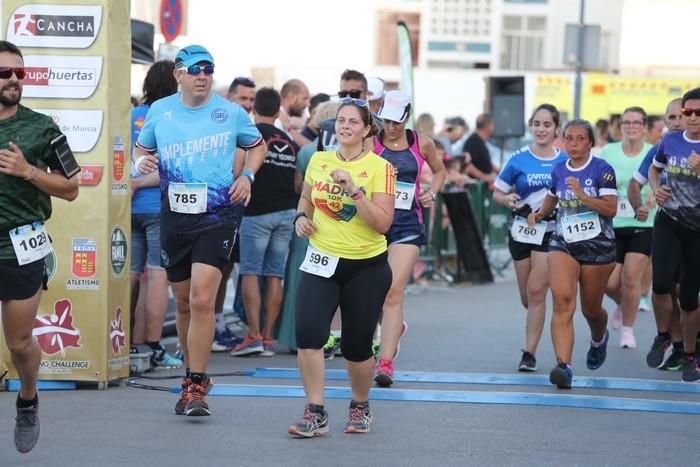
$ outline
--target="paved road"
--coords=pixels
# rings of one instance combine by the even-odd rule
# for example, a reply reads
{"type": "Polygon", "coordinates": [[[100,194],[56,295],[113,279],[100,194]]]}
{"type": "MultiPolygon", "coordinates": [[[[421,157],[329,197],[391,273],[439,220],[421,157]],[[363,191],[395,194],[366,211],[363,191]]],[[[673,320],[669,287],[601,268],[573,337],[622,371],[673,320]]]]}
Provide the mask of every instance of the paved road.
{"type": "MultiPolygon", "coordinates": [[[[696,415],[518,405],[391,401],[372,401],[375,420],[372,433],[366,436],[342,434],[348,401],[327,400],[331,426],[330,436],[311,440],[289,439],[285,428],[303,412],[303,399],[275,397],[210,397],[213,417],[195,420],[171,414],[176,397],[166,392],[112,386],[108,391],[84,390],[42,393],[42,437],[36,450],[25,456],[15,453],[12,442],[12,405],[16,394],[0,393],[0,466],[117,466],[132,465],[167,466],[203,465],[250,466],[334,466],[525,465],[631,465],[698,465],[696,433],[700,417],[696,415]]],[[[411,327],[403,342],[397,371],[485,373],[514,376],[523,343],[524,311],[519,307],[514,282],[507,280],[493,285],[425,291],[407,296],[407,319],[411,327]]],[[[646,368],[643,358],[653,335],[653,316],[640,313],[636,334],[641,347],[634,350],[611,348],[606,364],[595,373],[584,368],[589,333],[581,317],[577,316],[574,367],[576,377],[599,376],[677,381],[680,375],[646,368]]],[[[471,385],[467,384],[399,383],[386,393],[395,398],[404,397],[407,389],[422,389],[445,395],[445,391],[459,391],[463,396],[478,391],[500,398],[525,392],[535,400],[562,393],[548,386],[471,385]]],[[[578,400],[587,395],[615,398],[624,407],[628,398],[700,403],[700,394],[597,389],[573,389],[568,400],[578,400]]],[[[295,357],[287,353],[267,358],[232,358],[226,355],[215,355],[211,366],[213,373],[268,367],[295,367],[295,357]]],[[[299,381],[230,376],[214,378],[221,389],[230,384],[299,386],[299,381]]],[[[555,360],[547,330],[538,353],[539,375],[547,375],[555,360]]],[[[329,368],[343,368],[342,358],[330,362],[329,368]]],[[[327,386],[346,387],[346,381],[329,381],[327,386]]],[[[148,382],[172,386],[177,380],[148,382]]],[[[158,375],[176,374],[162,370],[158,375]]]]}

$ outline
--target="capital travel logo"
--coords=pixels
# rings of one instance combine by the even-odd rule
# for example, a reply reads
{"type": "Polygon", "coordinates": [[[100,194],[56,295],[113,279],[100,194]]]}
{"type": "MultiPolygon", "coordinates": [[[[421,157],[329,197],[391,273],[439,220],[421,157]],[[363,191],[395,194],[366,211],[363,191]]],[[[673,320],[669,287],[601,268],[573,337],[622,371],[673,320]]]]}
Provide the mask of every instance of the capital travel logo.
{"type": "Polygon", "coordinates": [[[7,40],[21,47],[83,48],[89,48],[96,39],[100,29],[102,14],[102,6],[86,5],[49,5],[29,4],[20,6],[10,15],[7,30],[7,40]]]}
{"type": "Polygon", "coordinates": [[[103,110],[80,110],[58,109],[32,109],[51,117],[59,128],[66,136],[71,149],[76,153],[89,152],[95,147],[101,132],[103,119],[103,110]]]}
{"type": "Polygon", "coordinates": [[[102,71],[103,57],[97,56],[53,56],[27,55],[24,59],[26,75],[24,80],[23,97],[36,98],[65,98],[86,99],[93,95],[100,81],[102,71]]]}
{"type": "Polygon", "coordinates": [[[110,337],[112,348],[114,354],[119,354],[121,350],[125,345],[125,339],[126,335],[122,323],[122,312],[121,307],[118,307],[116,311],[116,315],[114,320],[110,320],[110,337]]]}
{"type": "Polygon", "coordinates": [[[64,299],[55,302],[53,313],[39,316],[35,319],[33,334],[37,339],[43,353],[49,355],[53,355],[60,353],[65,357],[65,350],[71,348],[81,348],[80,339],[80,330],[73,325],[72,304],[70,300],[64,299]]]}

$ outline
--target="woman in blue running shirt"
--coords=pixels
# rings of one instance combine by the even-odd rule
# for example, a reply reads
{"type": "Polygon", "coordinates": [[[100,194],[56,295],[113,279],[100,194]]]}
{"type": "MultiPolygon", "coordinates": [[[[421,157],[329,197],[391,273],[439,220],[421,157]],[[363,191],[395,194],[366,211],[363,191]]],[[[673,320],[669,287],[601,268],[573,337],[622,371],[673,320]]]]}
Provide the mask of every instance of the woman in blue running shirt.
{"type": "Polygon", "coordinates": [[[584,120],[573,120],[567,124],[564,130],[564,143],[569,159],[557,165],[553,170],[551,186],[540,210],[528,216],[528,226],[533,227],[558,208],[555,229],[550,240],[548,259],[553,300],[553,314],[551,322],[552,340],[558,365],[550,372],[550,382],[561,389],[570,389],[573,375],[571,364],[574,337],[573,316],[576,306],[577,287],[579,283],[581,308],[591,331],[591,345],[587,355],[587,367],[592,370],[599,368],[605,361],[609,334],[606,328],[608,316],[602,304],[606,284],[615,264],[616,250],[612,220],[617,210],[617,189],[615,173],[612,167],[602,159],[592,156],[590,152],[594,142],[594,133],[591,124],[584,120]]]}
{"type": "Polygon", "coordinates": [[[423,207],[430,207],[444,182],[446,173],[442,160],[437,156],[434,142],[428,137],[406,129],[406,124],[411,112],[410,97],[396,89],[386,93],[383,105],[378,114],[384,124],[384,129],[375,138],[375,153],[391,163],[397,175],[395,207],[392,224],[386,235],[389,255],[388,259],[393,275],[392,283],[384,303],[381,324],[381,336],[380,353],[375,374],[375,382],[380,386],[386,387],[393,384],[393,361],[398,356],[400,338],[406,333],[407,325],[403,318],[403,299],[405,289],[419,255],[420,247],[426,243],[425,229],[423,218],[423,207]],[[422,170],[426,162],[433,173],[430,188],[421,189],[420,184],[422,170]]]}
{"type": "Polygon", "coordinates": [[[549,240],[554,229],[553,218],[533,227],[528,226],[526,216],[541,207],[551,183],[551,172],[557,164],[567,159],[567,155],[553,145],[560,123],[560,113],[552,104],[543,104],[535,109],[528,123],[534,139],[533,143],[518,150],[510,158],[494,183],[493,201],[513,209],[513,220],[509,237],[509,249],[514,262],[521,302],[527,310],[526,331],[526,342],[518,369],[522,371],[537,371],[535,354],[543,329],[546,311],[545,299],[549,286],[549,273],[547,263],[547,255],[549,240]]]}

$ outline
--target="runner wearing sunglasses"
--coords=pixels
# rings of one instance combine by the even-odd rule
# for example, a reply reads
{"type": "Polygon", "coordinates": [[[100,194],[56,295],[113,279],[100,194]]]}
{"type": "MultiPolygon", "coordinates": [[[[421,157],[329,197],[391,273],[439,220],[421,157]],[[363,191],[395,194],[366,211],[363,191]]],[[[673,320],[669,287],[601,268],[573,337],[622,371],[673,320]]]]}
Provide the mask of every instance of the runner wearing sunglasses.
{"type": "MultiPolygon", "coordinates": [[[[671,255],[667,251],[666,254],[651,257],[652,269],[661,271],[656,277],[659,290],[665,290],[669,292],[662,294],[652,293],[652,306],[656,323],[657,333],[647,354],[646,361],[648,366],[670,371],[677,371],[681,369],[683,358],[683,342],[680,324],[680,311],[677,294],[680,263],[680,257],[671,255]],[[667,350],[672,347],[672,351],[664,362],[664,358],[667,350]]],[[[642,187],[648,183],[649,170],[659,146],[657,143],[647,153],[628,186],[628,194],[629,200],[639,220],[644,220],[648,217],[647,200],[643,199],[641,193],[642,187]]],[[[664,119],[668,132],[684,131],[684,123],[681,113],[681,98],[676,98],[668,103],[664,119]]],[[[652,235],[651,251],[657,248],[653,245],[659,240],[658,235],[652,235]]]]}
{"type": "MultiPolygon", "coordinates": [[[[700,87],[683,94],[681,113],[685,126],[685,131],[668,134],[662,139],[649,172],[649,182],[660,208],[654,223],[654,242],[651,256],[667,255],[681,258],[681,269],[679,281],[679,299],[681,311],[681,326],[685,353],[682,365],[682,380],[688,382],[700,381],[700,372],[695,355],[697,334],[700,329],[700,312],[698,308],[698,295],[700,289],[700,87]],[[662,182],[662,171],[666,176],[666,180],[662,182]]],[[[660,276],[669,272],[654,268],[653,273],[653,294],[668,294],[671,290],[662,287],[669,284],[669,280],[660,276]]]]}
{"type": "Polygon", "coordinates": [[[343,98],[336,117],[335,128],[339,143],[338,150],[315,153],[308,166],[294,222],[297,235],[309,238],[310,244],[300,270],[296,299],[296,338],[299,368],[303,378],[307,404],[302,418],[287,429],[291,435],[299,437],[319,436],[329,431],[328,416],[324,407],[324,353],[322,349],[328,338],[332,318],[338,306],[342,309],[343,338],[341,344],[351,382],[352,399],[345,431],[349,433],[368,433],[372,419],[368,400],[374,366],[372,339],[393,274],[387,261],[387,245],[384,233],[391,227],[394,211],[396,177],[392,165],[364,147],[364,140],[378,133],[366,103],[363,99],[343,98]]]}
{"type": "Polygon", "coordinates": [[[213,384],[206,373],[214,332],[214,314],[215,300],[223,269],[229,260],[243,211],[250,198],[251,188],[255,175],[266,157],[267,149],[258,130],[241,107],[212,92],[214,60],[205,48],[194,44],[179,50],[175,60],[175,75],[180,87],[180,93],[155,101],[149,110],[134,153],[137,166],[143,174],[159,170],[161,191],[161,264],[166,270],[176,301],[176,324],[186,367],[180,397],[175,406],[175,413],[191,416],[206,416],[212,414],[204,397],[213,384]],[[237,145],[249,151],[240,177],[234,179],[234,154],[237,145]],[[157,149],[158,155],[150,155],[157,149]]]}
{"type": "Polygon", "coordinates": [[[431,207],[445,180],[446,172],[442,160],[437,157],[434,142],[429,138],[405,127],[411,112],[410,97],[396,89],[386,93],[378,117],[384,120],[384,128],[375,139],[375,152],[392,164],[397,172],[397,185],[394,215],[391,227],[386,234],[388,245],[388,259],[393,275],[392,284],[384,303],[381,324],[381,341],[379,357],[374,380],[380,386],[386,387],[393,384],[393,363],[399,352],[399,343],[407,328],[407,324],[403,319],[403,304],[404,292],[418,258],[421,246],[426,244],[425,228],[423,224],[423,208],[431,207]],[[420,182],[423,167],[427,163],[433,174],[430,188],[421,189],[420,182]]]}
{"type": "Polygon", "coordinates": [[[23,453],[29,452],[38,441],[40,430],[38,410],[37,378],[42,352],[32,333],[42,290],[46,288],[46,275],[44,258],[52,251],[51,242],[44,223],[51,215],[51,195],[72,202],[78,195],[78,177],[68,178],[62,174],[50,145],[51,141],[62,134],[51,118],[20,105],[25,74],[22,53],[14,44],[0,40],[0,305],[2,309],[2,322],[12,362],[19,375],[20,387],[16,402],[16,421],[14,439],[17,450],[23,453]]]}

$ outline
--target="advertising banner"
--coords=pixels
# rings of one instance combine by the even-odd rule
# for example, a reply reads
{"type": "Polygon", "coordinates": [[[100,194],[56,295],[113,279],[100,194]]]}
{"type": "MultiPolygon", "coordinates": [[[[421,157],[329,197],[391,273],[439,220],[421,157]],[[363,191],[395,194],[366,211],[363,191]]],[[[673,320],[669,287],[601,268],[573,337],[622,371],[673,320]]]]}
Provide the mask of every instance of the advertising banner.
{"type": "MultiPolygon", "coordinates": [[[[0,37],[18,45],[22,51],[27,72],[23,87],[22,104],[41,113],[51,116],[65,135],[82,169],[79,175],[80,195],[71,203],[52,198],[53,214],[47,225],[52,241],[53,251],[46,259],[49,276],[48,290],[43,292],[33,331],[43,352],[39,379],[105,382],[129,375],[129,294],[128,290],[130,211],[130,190],[128,182],[128,155],[124,149],[130,147],[130,53],[129,2],[121,0],[80,0],[45,2],[22,0],[0,0],[0,37]]],[[[8,350],[4,348],[0,354],[5,367],[10,369],[9,379],[18,377],[11,367],[8,350]]]]}

